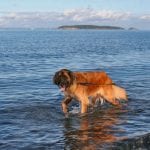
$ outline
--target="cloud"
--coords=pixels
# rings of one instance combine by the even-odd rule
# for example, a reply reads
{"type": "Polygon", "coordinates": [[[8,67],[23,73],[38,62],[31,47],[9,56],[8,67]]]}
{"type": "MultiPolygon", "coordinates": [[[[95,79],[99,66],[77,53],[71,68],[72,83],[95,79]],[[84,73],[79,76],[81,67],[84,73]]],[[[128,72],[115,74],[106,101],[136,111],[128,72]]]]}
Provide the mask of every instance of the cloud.
{"type": "Polygon", "coordinates": [[[114,25],[114,24],[118,25],[122,23],[128,22],[132,22],[134,20],[141,21],[145,20],[150,21],[150,15],[140,15],[132,14],[129,12],[119,12],[108,10],[97,10],[86,8],[88,9],[76,9],[66,10],[62,12],[0,12],[0,27],[48,27],[55,27],[59,25],[68,24],[87,24],[85,23],[103,25],[103,24],[108,25],[114,25]]]}
{"type": "Polygon", "coordinates": [[[144,15],[140,17],[140,19],[148,21],[150,21],[150,15],[144,15]]]}
{"type": "Polygon", "coordinates": [[[79,22],[85,21],[89,21],[92,20],[90,21],[96,20],[94,21],[101,20],[110,20],[127,19],[130,15],[130,13],[114,12],[115,11],[102,10],[98,11],[100,10],[86,9],[71,9],[73,10],[66,11],[63,13],[65,18],[65,16],[68,17],[74,21],[79,22]]]}

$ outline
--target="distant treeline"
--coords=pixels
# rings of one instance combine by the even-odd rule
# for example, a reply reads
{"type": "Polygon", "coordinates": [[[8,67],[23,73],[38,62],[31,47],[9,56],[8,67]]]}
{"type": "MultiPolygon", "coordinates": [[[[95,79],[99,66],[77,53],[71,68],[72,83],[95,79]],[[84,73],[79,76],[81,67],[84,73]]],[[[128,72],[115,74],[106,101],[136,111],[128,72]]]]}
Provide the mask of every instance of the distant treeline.
{"type": "Polygon", "coordinates": [[[124,28],[115,26],[104,26],[90,25],[64,25],[66,26],[61,26],[57,28],[60,29],[70,29],[74,30],[79,29],[90,29],[105,30],[124,30],[124,28]]]}

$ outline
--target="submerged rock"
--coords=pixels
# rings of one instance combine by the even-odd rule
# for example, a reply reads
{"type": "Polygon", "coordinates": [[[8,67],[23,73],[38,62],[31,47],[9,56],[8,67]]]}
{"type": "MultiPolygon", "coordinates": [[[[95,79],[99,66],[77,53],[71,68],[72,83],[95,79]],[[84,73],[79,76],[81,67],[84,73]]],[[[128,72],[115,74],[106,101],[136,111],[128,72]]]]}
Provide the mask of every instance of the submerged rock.
{"type": "Polygon", "coordinates": [[[138,136],[134,138],[128,138],[130,139],[123,140],[114,144],[114,147],[111,149],[116,150],[131,150],[136,149],[149,150],[150,148],[150,133],[140,136],[138,136]]]}

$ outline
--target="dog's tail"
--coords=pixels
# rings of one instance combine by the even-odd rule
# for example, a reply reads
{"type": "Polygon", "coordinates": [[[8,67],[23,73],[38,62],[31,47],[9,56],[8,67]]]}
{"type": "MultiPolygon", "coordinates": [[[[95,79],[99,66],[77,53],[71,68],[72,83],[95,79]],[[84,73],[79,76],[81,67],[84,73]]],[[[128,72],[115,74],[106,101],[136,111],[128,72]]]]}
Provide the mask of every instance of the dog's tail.
{"type": "Polygon", "coordinates": [[[113,85],[112,88],[113,88],[114,96],[116,99],[121,100],[126,100],[127,102],[127,94],[125,90],[125,89],[122,88],[115,85],[113,85]]]}

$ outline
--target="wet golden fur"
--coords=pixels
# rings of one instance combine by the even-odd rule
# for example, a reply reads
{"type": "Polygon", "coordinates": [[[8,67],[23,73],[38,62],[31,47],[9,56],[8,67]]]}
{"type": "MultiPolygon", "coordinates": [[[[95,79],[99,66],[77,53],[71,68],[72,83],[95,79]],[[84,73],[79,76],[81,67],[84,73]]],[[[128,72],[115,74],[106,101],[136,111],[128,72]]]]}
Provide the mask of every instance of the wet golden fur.
{"type": "Polygon", "coordinates": [[[54,83],[60,87],[63,91],[65,96],[64,100],[62,102],[62,106],[64,113],[67,113],[68,109],[67,108],[68,104],[70,103],[72,99],[77,99],[81,104],[81,113],[83,113],[87,112],[87,109],[90,104],[89,99],[89,97],[92,97],[92,103],[94,104],[97,98],[102,99],[103,99],[112,104],[118,106],[120,106],[118,100],[127,100],[127,98],[126,91],[122,88],[119,87],[115,85],[111,78],[104,72],[70,72],[72,71],[65,69],[63,69],[55,73],[55,75],[53,79],[54,83]]]}

